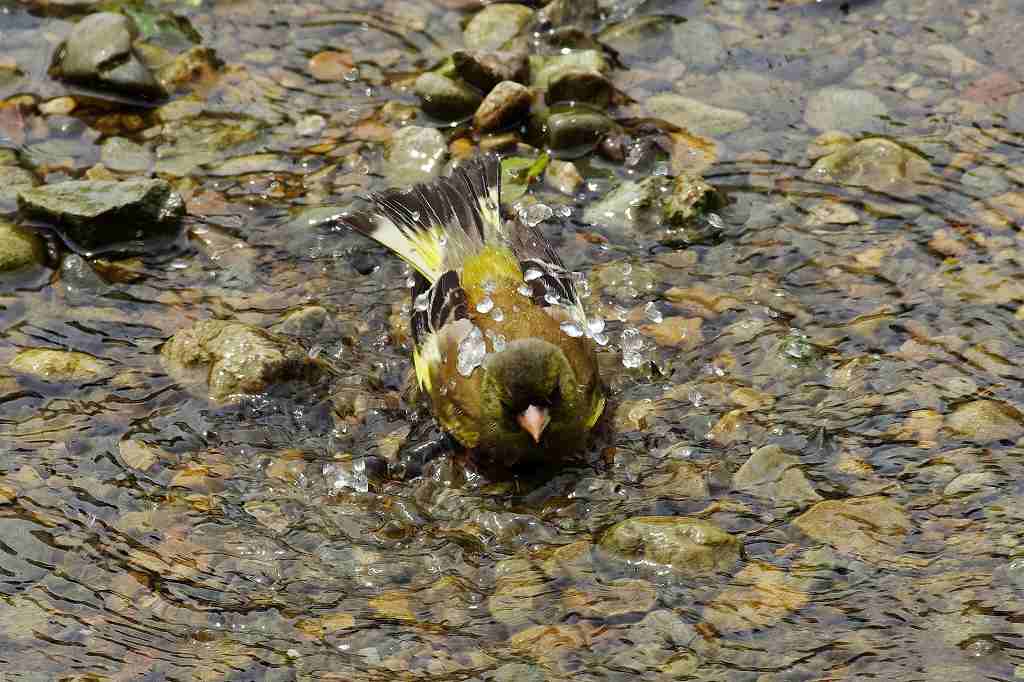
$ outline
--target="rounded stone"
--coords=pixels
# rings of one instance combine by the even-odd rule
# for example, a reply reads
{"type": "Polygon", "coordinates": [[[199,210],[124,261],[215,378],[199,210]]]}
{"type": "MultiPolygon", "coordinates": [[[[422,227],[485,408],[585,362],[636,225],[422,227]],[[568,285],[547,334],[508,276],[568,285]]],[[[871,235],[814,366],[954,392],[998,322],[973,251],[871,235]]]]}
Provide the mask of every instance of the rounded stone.
{"type": "Polygon", "coordinates": [[[529,111],[532,101],[532,95],[529,89],[518,83],[511,81],[504,81],[496,86],[487,96],[476,111],[474,118],[474,126],[482,132],[489,132],[501,129],[521,121],[529,111]]]}
{"type": "Polygon", "coordinates": [[[530,23],[534,15],[533,10],[520,4],[496,3],[487,6],[475,15],[466,26],[463,34],[465,45],[471,49],[497,49],[518,35],[530,23]]]}
{"type": "Polygon", "coordinates": [[[738,539],[711,523],[700,519],[687,517],[648,516],[631,518],[615,524],[601,537],[600,546],[610,553],[629,560],[637,560],[669,567],[678,572],[690,575],[710,574],[731,569],[739,559],[741,545],[738,539]]]}
{"type": "Polygon", "coordinates": [[[0,219],[0,272],[11,272],[42,263],[45,255],[45,250],[42,240],[36,233],[0,219]]]}
{"type": "Polygon", "coordinates": [[[888,115],[888,108],[880,98],[868,91],[833,87],[826,87],[814,94],[808,101],[804,118],[808,126],[820,130],[840,130],[857,133],[862,132],[875,132],[885,129],[886,123],[882,118],[888,115]]]}
{"type": "Polygon", "coordinates": [[[326,82],[332,82],[341,81],[354,68],[354,62],[350,53],[333,50],[326,50],[318,53],[311,57],[308,64],[310,73],[318,80],[326,82]]]}
{"type": "Polygon", "coordinates": [[[480,94],[468,85],[433,72],[427,72],[417,78],[414,88],[421,101],[423,110],[430,115],[442,120],[450,121],[464,118],[474,113],[481,102],[480,94]]]}

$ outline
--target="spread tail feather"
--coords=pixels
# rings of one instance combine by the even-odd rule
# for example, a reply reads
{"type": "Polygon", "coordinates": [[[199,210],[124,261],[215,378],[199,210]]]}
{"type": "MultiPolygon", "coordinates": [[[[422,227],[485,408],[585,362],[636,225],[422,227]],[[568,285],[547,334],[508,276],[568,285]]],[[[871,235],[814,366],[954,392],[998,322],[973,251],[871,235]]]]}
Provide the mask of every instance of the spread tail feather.
{"type": "Polygon", "coordinates": [[[451,176],[403,190],[395,189],[369,196],[372,210],[342,215],[339,223],[375,240],[393,251],[433,284],[447,271],[458,268],[468,255],[478,252],[486,243],[505,243],[500,212],[500,161],[495,155],[484,155],[469,162],[454,171],[451,176]]]}

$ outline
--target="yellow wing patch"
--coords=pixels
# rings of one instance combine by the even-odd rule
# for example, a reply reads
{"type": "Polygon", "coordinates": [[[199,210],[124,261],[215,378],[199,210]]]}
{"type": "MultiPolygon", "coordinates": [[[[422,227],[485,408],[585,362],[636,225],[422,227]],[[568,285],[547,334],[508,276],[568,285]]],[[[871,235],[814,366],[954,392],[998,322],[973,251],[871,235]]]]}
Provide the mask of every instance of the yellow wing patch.
{"type": "Polygon", "coordinates": [[[461,280],[464,289],[468,291],[478,290],[486,281],[492,281],[496,283],[503,280],[517,282],[522,279],[522,272],[518,261],[510,249],[504,246],[489,245],[471,256],[467,257],[462,267],[461,280]]]}

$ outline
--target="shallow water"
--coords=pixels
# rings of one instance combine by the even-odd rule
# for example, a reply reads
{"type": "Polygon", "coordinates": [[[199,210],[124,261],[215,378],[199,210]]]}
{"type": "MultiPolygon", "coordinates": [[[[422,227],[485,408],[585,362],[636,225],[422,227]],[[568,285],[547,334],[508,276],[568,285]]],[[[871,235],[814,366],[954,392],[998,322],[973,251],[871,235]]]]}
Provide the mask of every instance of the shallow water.
{"type": "Polygon", "coordinates": [[[605,23],[656,13],[709,22],[719,29],[723,51],[714,64],[694,67],[667,45],[623,51],[611,81],[634,102],[610,109],[619,120],[645,116],[648,98],[671,91],[750,117],[738,131],[706,135],[715,149],[702,175],[728,197],[719,238],[684,248],[670,248],[625,216],[591,221],[584,213],[620,182],[664,171],[657,164],[634,171],[591,154],[576,161],[589,184],[568,198],[538,186],[537,200],[572,208],[569,219],[542,223],[570,267],[590,273],[590,308],[607,319],[612,343],[599,354],[612,402],[592,447],[559,469],[494,479],[447,449],[423,404],[406,402],[402,382],[409,367],[404,266],[358,236],[327,234],[311,226],[318,206],[346,206],[356,193],[386,188],[383,144],[408,116],[418,125],[439,126],[417,110],[409,79],[461,46],[464,12],[425,0],[359,3],[172,3],[225,63],[221,74],[196,90],[203,116],[163,122],[152,108],[84,102],[71,115],[86,127],[61,133],[36,106],[67,91],[45,74],[53,51],[79,14],[0,1],[0,41],[19,71],[0,82],[0,100],[30,94],[34,103],[0,119],[0,140],[44,183],[79,177],[98,162],[106,137],[125,136],[152,151],[151,172],[171,180],[186,199],[188,234],[173,245],[94,263],[102,282],[71,271],[68,251],[53,237],[48,265],[3,283],[0,304],[0,669],[9,680],[389,680],[394,679],[1001,680],[1024,679],[1024,416],[1024,283],[1024,52],[1018,47],[1023,10],[1010,0],[841,2],[622,2],[605,23]],[[330,318],[319,337],[302,342],[337,372],[317,383],[289,382],[235,404],[218,405],[166,375],[159,348],[171,335],[199,319],[227,319],[267,328],[310,303],[325,307],[330,318]],[[648,515],[701,517],[739,538],[743,558],[730,569],[694,577],[646,562],[625,562],[594,546],[613,523],[648,515]],[[887,108],[868,135],[896,141],[912,160],[880,175],[829,177],[810,169],[828,149],[807,116],[810,99],[831,85],[873,93],[887,108]],[[106,368],[90,380],[49,383],[7,367],[27,347],[75,350],[98,357],[106,368]],[[885,500],[885,511],[832,533],[798,521],[825,500],[885,500]],[[800,480],[742,482],[734,475],[758,447],[784,448],[800,480]],[[343,45],[355,64],[342,80],[321,83],[309,74],[310,56],[343,45]],[[641,329],[642,366],[624,368],[619,340],[626,327],[641,329]]]}

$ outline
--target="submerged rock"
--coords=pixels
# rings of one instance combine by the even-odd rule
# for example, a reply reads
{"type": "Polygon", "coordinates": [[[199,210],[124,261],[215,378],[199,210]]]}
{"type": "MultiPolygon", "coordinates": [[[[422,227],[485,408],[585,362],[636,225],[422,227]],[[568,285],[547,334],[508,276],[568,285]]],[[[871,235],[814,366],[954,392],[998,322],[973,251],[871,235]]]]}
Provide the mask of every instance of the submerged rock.
{"type": "Polygon", "coordinates": [[[819,130],[842,130],[856,133],[863,132],[876,132],[885,128],[886,123],[882,118],[888,115],[888,107],[874,94],[865,90],[858,90],[835,87],[826,87],[819,91],[809,99],[805,112],[804,119],[808,125],[819,130]]]}
{"type": "Polygon", "coordinates": [[[455,73],[466,82],[484,92],[488,92],[501,81],[525,82],[528,75],[528,61],[525,53],[512,51],[459,50],[453,53],[452,57],[455,73]]]}
{"type": "Polygon", "coordinates": [[[42,264],[45,255],[45,249],[41,238],[35,233],[29,230],[0,219],[0,273],[17,271],[30,266],[42,264]]]}
{"type": "Polygon", "coordinates": [[[155,179],[141,179],[124,181],[70,181],[22,191],[18,197],[19,208],[29,217],[56,225],[72,244],[86,250],[96,250],[154,236],[171,234],[178,229],[185,211],[183,200],[166,181],[155,179]]]}
{"type": "Polygon", "coordinates": [[[958,406],[947,419],[948,426],[957,433],[975,442],[984,443],[1000,440],[1015,440],[1024,435],[1024,416],[1015,408],[1003,402],[985,399],[972,401],[958,406]]]}
{"type": "Polygon", "coordinates": [[[129,173],[143,173],[149,170],[154,162],[154,155],[149,149],[126,138],[116,136],[105,139],[101,146],[100,158],[105,166],[114,171],[129,173]]]}
{"type": "Polygon", "coordinates": [[[884,562],[894,559],[911,528],[911,522],[905,511],[896,502],[881,496],[821,501],[793,521],[794,525],[805,534],[817,541],[828,543],[839,552],[857,555],[868,560],[884,562]]]}
{"type": "Polygon", "coordinates": [[[421,102],[423,110],[430,115],[443,120],[457,120],[472,115],[480,104],[481,98],[480,94],[468,85],[434,72],[427,72],[417,78],[414,89],[421,102]]]}
{"type": "Polygon", "coordinates": [[[696,20],[692,20],[674,24],[671,29],[673,50],[674,55],[687,65],[702,68],[709,69],[719,65],[725,60],[727,53],[720,32],[716,26],[708,22],[696,20]]]}
{"type": "Polygon", "coordinates": [[[785,453],[777,444],[756,449],[736,473],[733,479],[734,485],[737,489],[778,502],[790,502],[802,506],[822,499],[807,479],[800,467],[800,461],[796,456],[785,453]]]}
{"type": "Polygon", "coordinates": [[[647,99],[646,107],[655,116],[687,130],[696,135],[710,137],[722,136],[748,128],[751,124],[750,116],[743,112],[715,107],[694,99],[670,93],[663,93],[647,99]]]}
{"type": "Polygon", "coordinates": [[[614,89],[609,79],[601,73],[593,70],[573,68],[567,68],[560,71],[549,79],[548,88],[545,98],[548,103],[566,102],[570,101],[588,103],[598,107],[607,107],[612,100],[614,89]]]}
{"type": "Polygon", "coordinates": [[[924,157],[890,140],[882,138],[869,138],[850,144],[839,144],[836,150],[818,160],[807,174],[807,178],[814,181],[863,186],[883,193],[908,193],[914,190],[916,184],[925,180],[931,175],[931,165],[924,157]]]}
{"type": "Polygon", "coordinates": [[[671,39],[671,33],[675,19],[665,16],[646,14],[629,18],[605,28],[597,37],[600,42],[614,50],[629,63],[652,57],[665,50],[671,39]]]}
{"type": "Polygon", "coordinates": [[[560,157],[577,158],[593,150],[608,133],[615,127],[615,123],[609,117],[599,110],[582,104],[571,106],[559,106],[532,118],[531,125],[535,137],[552,150],[558,152],[560,157]]]}
{"type": "Polygon", "coordinates": [[[12,370],[46,381],[58,382],[85,381],[93,380],[107,373],[108,365],[91,355],[79,352],[44,349],[27,349],[18,353],[9,365],[12,370]]]}
{"type": "Polygon", "coordinates": [[[606,58],[599,50],[572,50],[562,54],[542,56],[530,56],[530,80],[532,86],[544,89],[548,88],[552,81],[560,77],[568,71],[593,73],[605,75],[609,72],[610,66],[606,58]]]}
{"type": "Polygon", "coordinates": [[[229,401],[241,395],[258,393],[268,390],[274,383],[299,378],[311,378],[319,374],[319,367],[301,347],[287,342],[259,328],[237,322],[218,320],[205,320],[175,333],[163,347],[161,354],[164,365],[174,378],[188,384],[207,384],[209,396],[214,401],[229,401]]]}
{"type": "Polygon", "coordinates": [[[465,45],[471,49],[493,50],[499,49],[522,32],[533,19],[535,11],[523,5],[508,3],[495,3],[485,7],[472,18],[465,27],[463,35],[465,45]]]}
{"type": "Polygon", "coordinates": [[[604,550],[628,560],[639,560],[663,566],[688,575],[699,575],[729,570],[739,559],[741,545],[738,539],[709,522],[689,517],[650,516],[646,517],[635,517],[615,524],[601,538],[600,545],[604,550]]]}
{"type": "Polygon", "coordinates": [[[448,152],[447,145],[441,132],[432,128],[411,126],[398,130],[393,137],[388,150],[385,171],[389,184],[396,186],[405,186],[420,182],[427,182],[439,176],[448,152]]]}
{"type": "Polygon", "coordinates": [[[56,61],[57,75],[65,80],[147,98],[162,98],[166,93],[154,76],[135,53],[132,44],[137,35],[136,25],[129,17],[115,12],[98,12],[85,17],[73,27],[66,41],[59,50],[56,61]]]}

